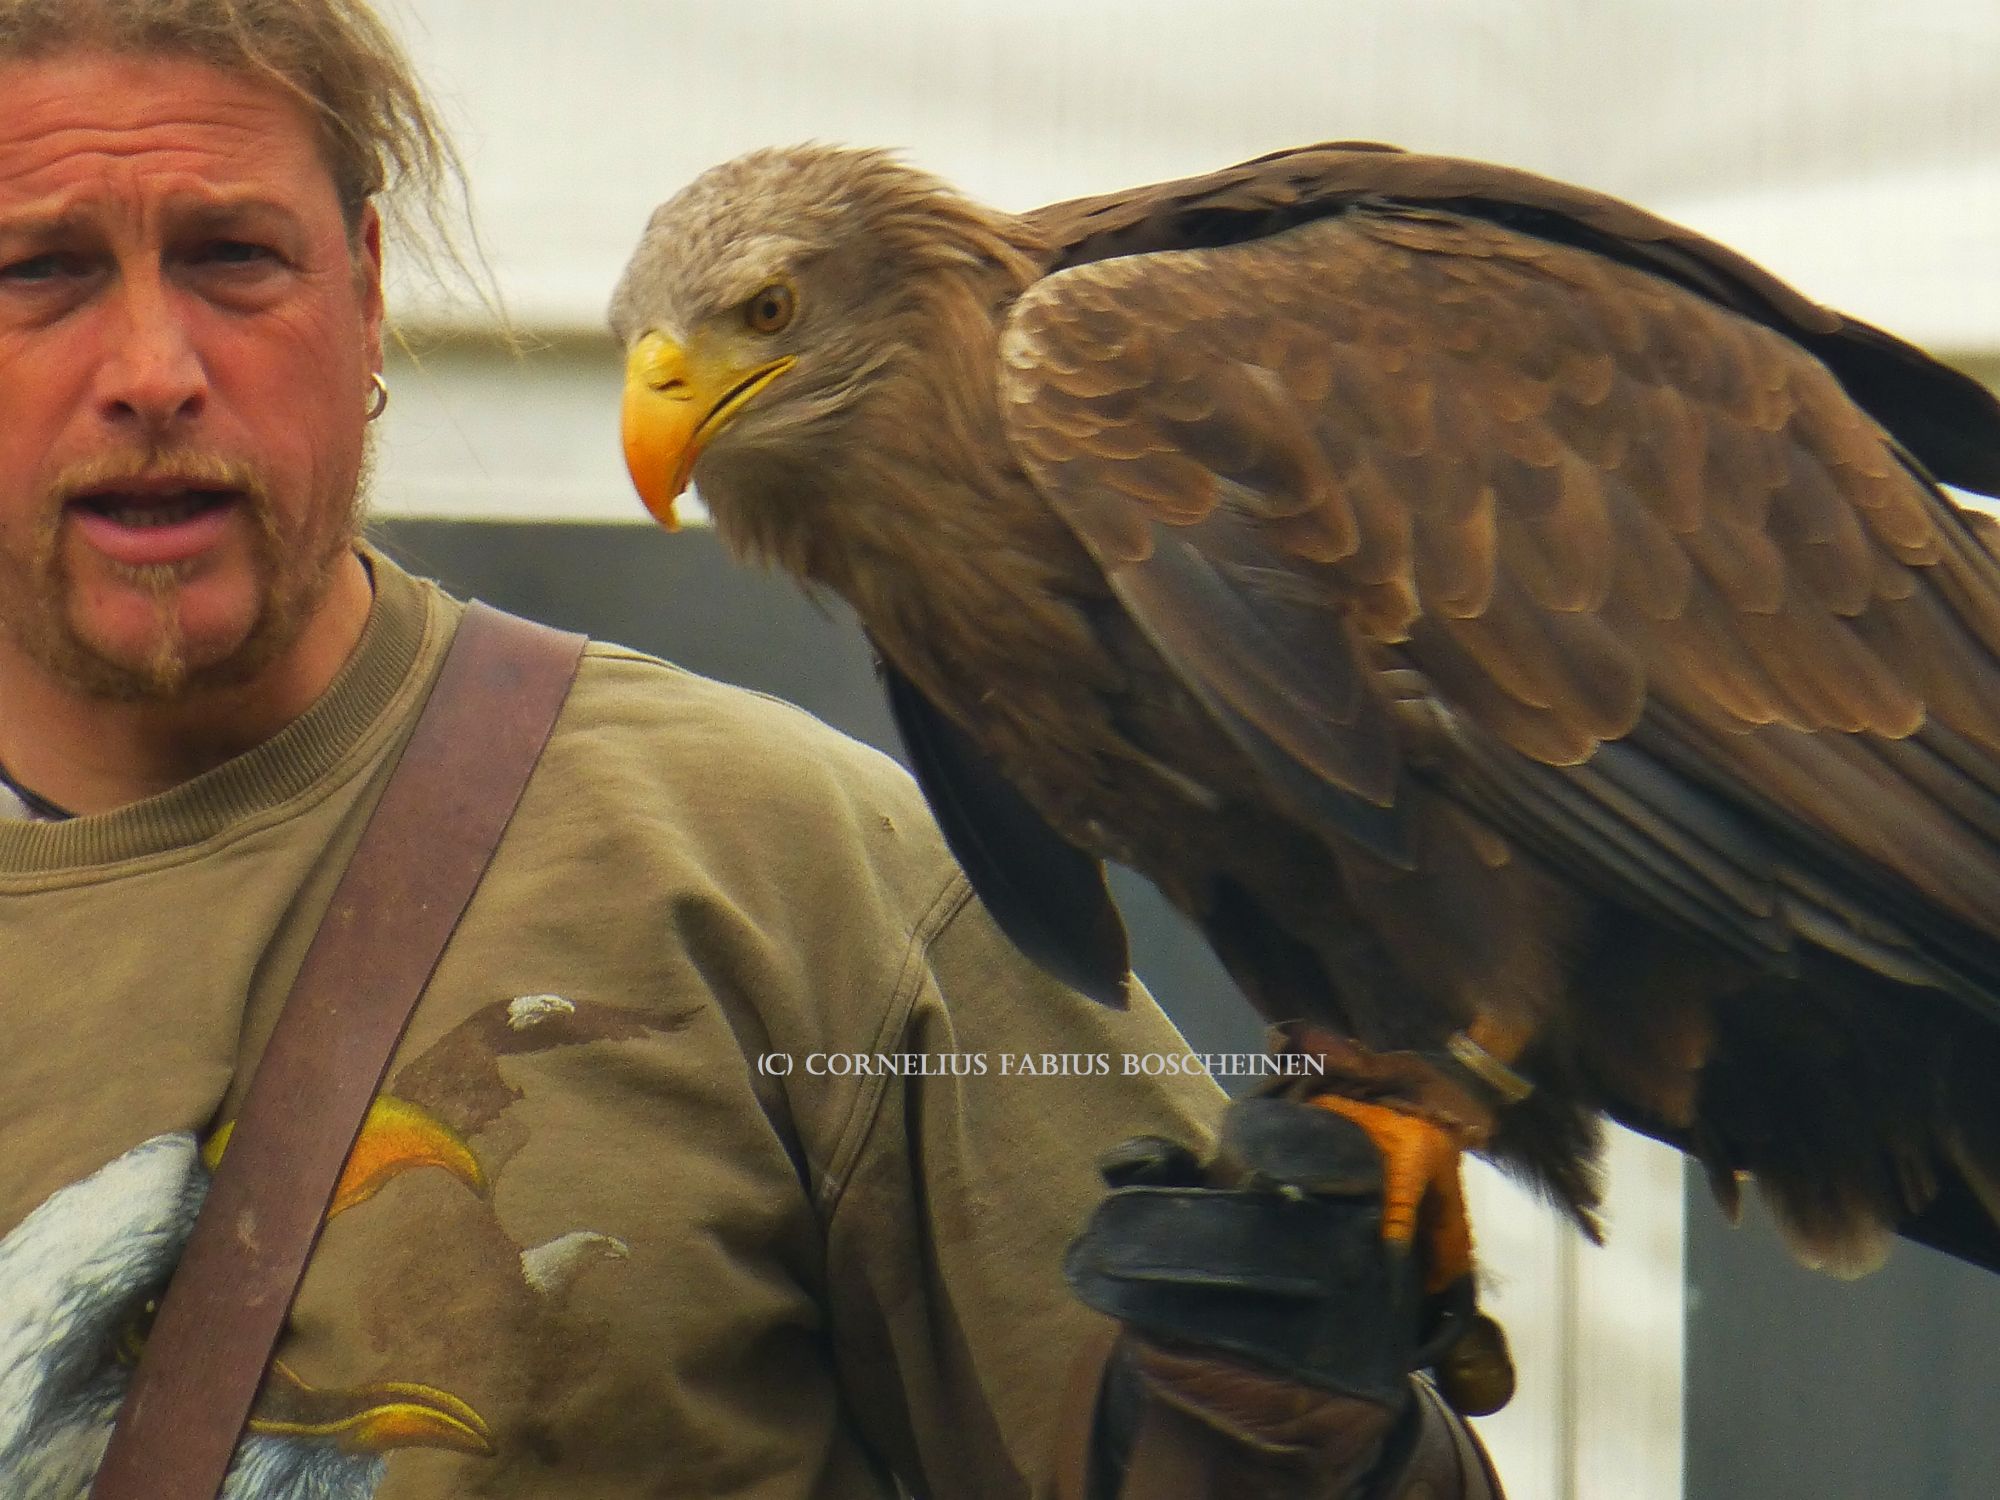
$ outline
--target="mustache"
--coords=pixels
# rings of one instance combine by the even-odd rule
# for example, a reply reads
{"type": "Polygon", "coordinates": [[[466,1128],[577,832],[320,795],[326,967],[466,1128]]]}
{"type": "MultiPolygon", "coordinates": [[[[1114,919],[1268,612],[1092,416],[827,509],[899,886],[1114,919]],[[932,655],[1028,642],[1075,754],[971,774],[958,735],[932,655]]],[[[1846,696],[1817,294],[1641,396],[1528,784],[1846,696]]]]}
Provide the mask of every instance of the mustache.
{"type": "Polygon", "coordinates": [[[123,493],[165,493],[181,490],[207,490],[241,492],[261,509],[269,491],[256,467],[211,451],[191,447],[140,452],[106,454],[67,465],[56,474],[49,485],[50,498],[57,507],[88,496],[123,493]]]}

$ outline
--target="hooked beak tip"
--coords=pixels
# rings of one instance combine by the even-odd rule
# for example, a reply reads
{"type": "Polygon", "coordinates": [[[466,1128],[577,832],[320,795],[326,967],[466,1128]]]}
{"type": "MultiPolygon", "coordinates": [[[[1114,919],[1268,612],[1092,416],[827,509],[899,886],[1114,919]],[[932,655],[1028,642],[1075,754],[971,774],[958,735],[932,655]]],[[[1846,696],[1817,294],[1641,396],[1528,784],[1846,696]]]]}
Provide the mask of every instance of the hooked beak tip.
{"type": "Polygon", "coordinates": [[[688,485],[700,447],[697,430],[702,414],[685,395],[686,356],[678,344],[661,334],[649,334],[636,341],[628,358],[621,426],[623,450],[628,473],[647,511],[667,530],[679,529],[675,501],[688,485]]]}

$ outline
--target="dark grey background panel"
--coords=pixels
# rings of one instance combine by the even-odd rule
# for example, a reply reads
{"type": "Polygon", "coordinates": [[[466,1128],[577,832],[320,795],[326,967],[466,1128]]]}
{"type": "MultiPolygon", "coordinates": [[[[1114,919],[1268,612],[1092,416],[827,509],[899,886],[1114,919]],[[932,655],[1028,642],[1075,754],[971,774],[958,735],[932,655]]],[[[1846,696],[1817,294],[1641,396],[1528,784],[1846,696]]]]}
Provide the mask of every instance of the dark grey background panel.
{"type": "Polygon", "coordinates": [[[1897,1242],[1885,1268],[1850,1283],[1807,1270],[1791,1261],[1763,1209],[1747,1203],[1742,1226],[1732,1228],[1713,1204],[1698,1174],[1690,1173],[1687,1246],[1686,1494],[1689,1500],[1992,1500],[2000,1495],[2000,1279],[1913,1243],[1897,1242]]]}
{"type": "MultiPolygon", "coordinates": [[[[736,566],[727,559],[713,531],[693,529],[671,534],[651,524],[492,523],[384,520],[370,525],[370,539],[408,567],[443,582],[452,592],[668,658],[691,670],[784,697],[855,737],[902,757],[866,644],[843,603],[810,599],[788,579],[736,566]]],[[[1197,1051],[1251,1050],[1261,1045],[1259,1027],[1197,936],[1143,881],[1114,870],[1113,881],[1132,936],[1136,969],[1197,1051]]]]}

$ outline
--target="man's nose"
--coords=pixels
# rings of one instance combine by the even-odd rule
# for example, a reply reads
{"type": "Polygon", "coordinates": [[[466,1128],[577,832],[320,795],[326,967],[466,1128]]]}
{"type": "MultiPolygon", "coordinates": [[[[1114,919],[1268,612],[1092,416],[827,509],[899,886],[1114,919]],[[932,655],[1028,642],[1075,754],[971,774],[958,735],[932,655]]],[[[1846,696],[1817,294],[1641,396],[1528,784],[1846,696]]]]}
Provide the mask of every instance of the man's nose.
{"type": "Polygon", "coordinates": [[[101,367],[98,392],[101,414],[115,426],[135,428],[150,440],[160,438],[199,416],[208,398],[208,376],[183,308],[178,305],[172,289],[151,278],[129,278],[121,288],[119,315],[112,324],[111,346],[101,367]]]}

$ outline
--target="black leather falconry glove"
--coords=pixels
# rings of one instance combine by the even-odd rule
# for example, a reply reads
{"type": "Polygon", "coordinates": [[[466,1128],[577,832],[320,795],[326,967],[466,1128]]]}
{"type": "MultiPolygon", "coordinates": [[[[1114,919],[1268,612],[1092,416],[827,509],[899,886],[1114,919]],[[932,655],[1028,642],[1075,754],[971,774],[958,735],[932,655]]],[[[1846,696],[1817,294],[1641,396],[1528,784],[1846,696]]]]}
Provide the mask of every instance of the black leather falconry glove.
{"type": "MultiPolygon", "coordinates": [[[[1088,1470],[1093,1499],[1246,1495],[1278,1500],[1379,1500],[1420,1494],[1440,1500],[1498,1500],[1499,1485],[1469,1429],[1419,1371],[1443,1366],[1447,1387],[1471,1391],[1457,1363],[1485,1375],[1496,1367],[1497,1327],[1474,1312],[1469,1286],[1427,1300],[1421,1293],[1421,1267],[1380,1237],[1380,1159],[1360,1127],[1323,1109],[1279,1099],[1252,1098],[1227,1109],[1218,1155],[1205,1166],[1179,1145],[1151,1138],[1129,1142],[1102,1165],[1112,1190],[1070,1250],[1065,1272],[1082,1301],[1122,1323],[1125,1332],[1106,1364],[1088,1470]]],[[[1474,1410],[1494,1410],[1507,1394],[1490,1387],[1460,1401],[1474,1410]]]]}

